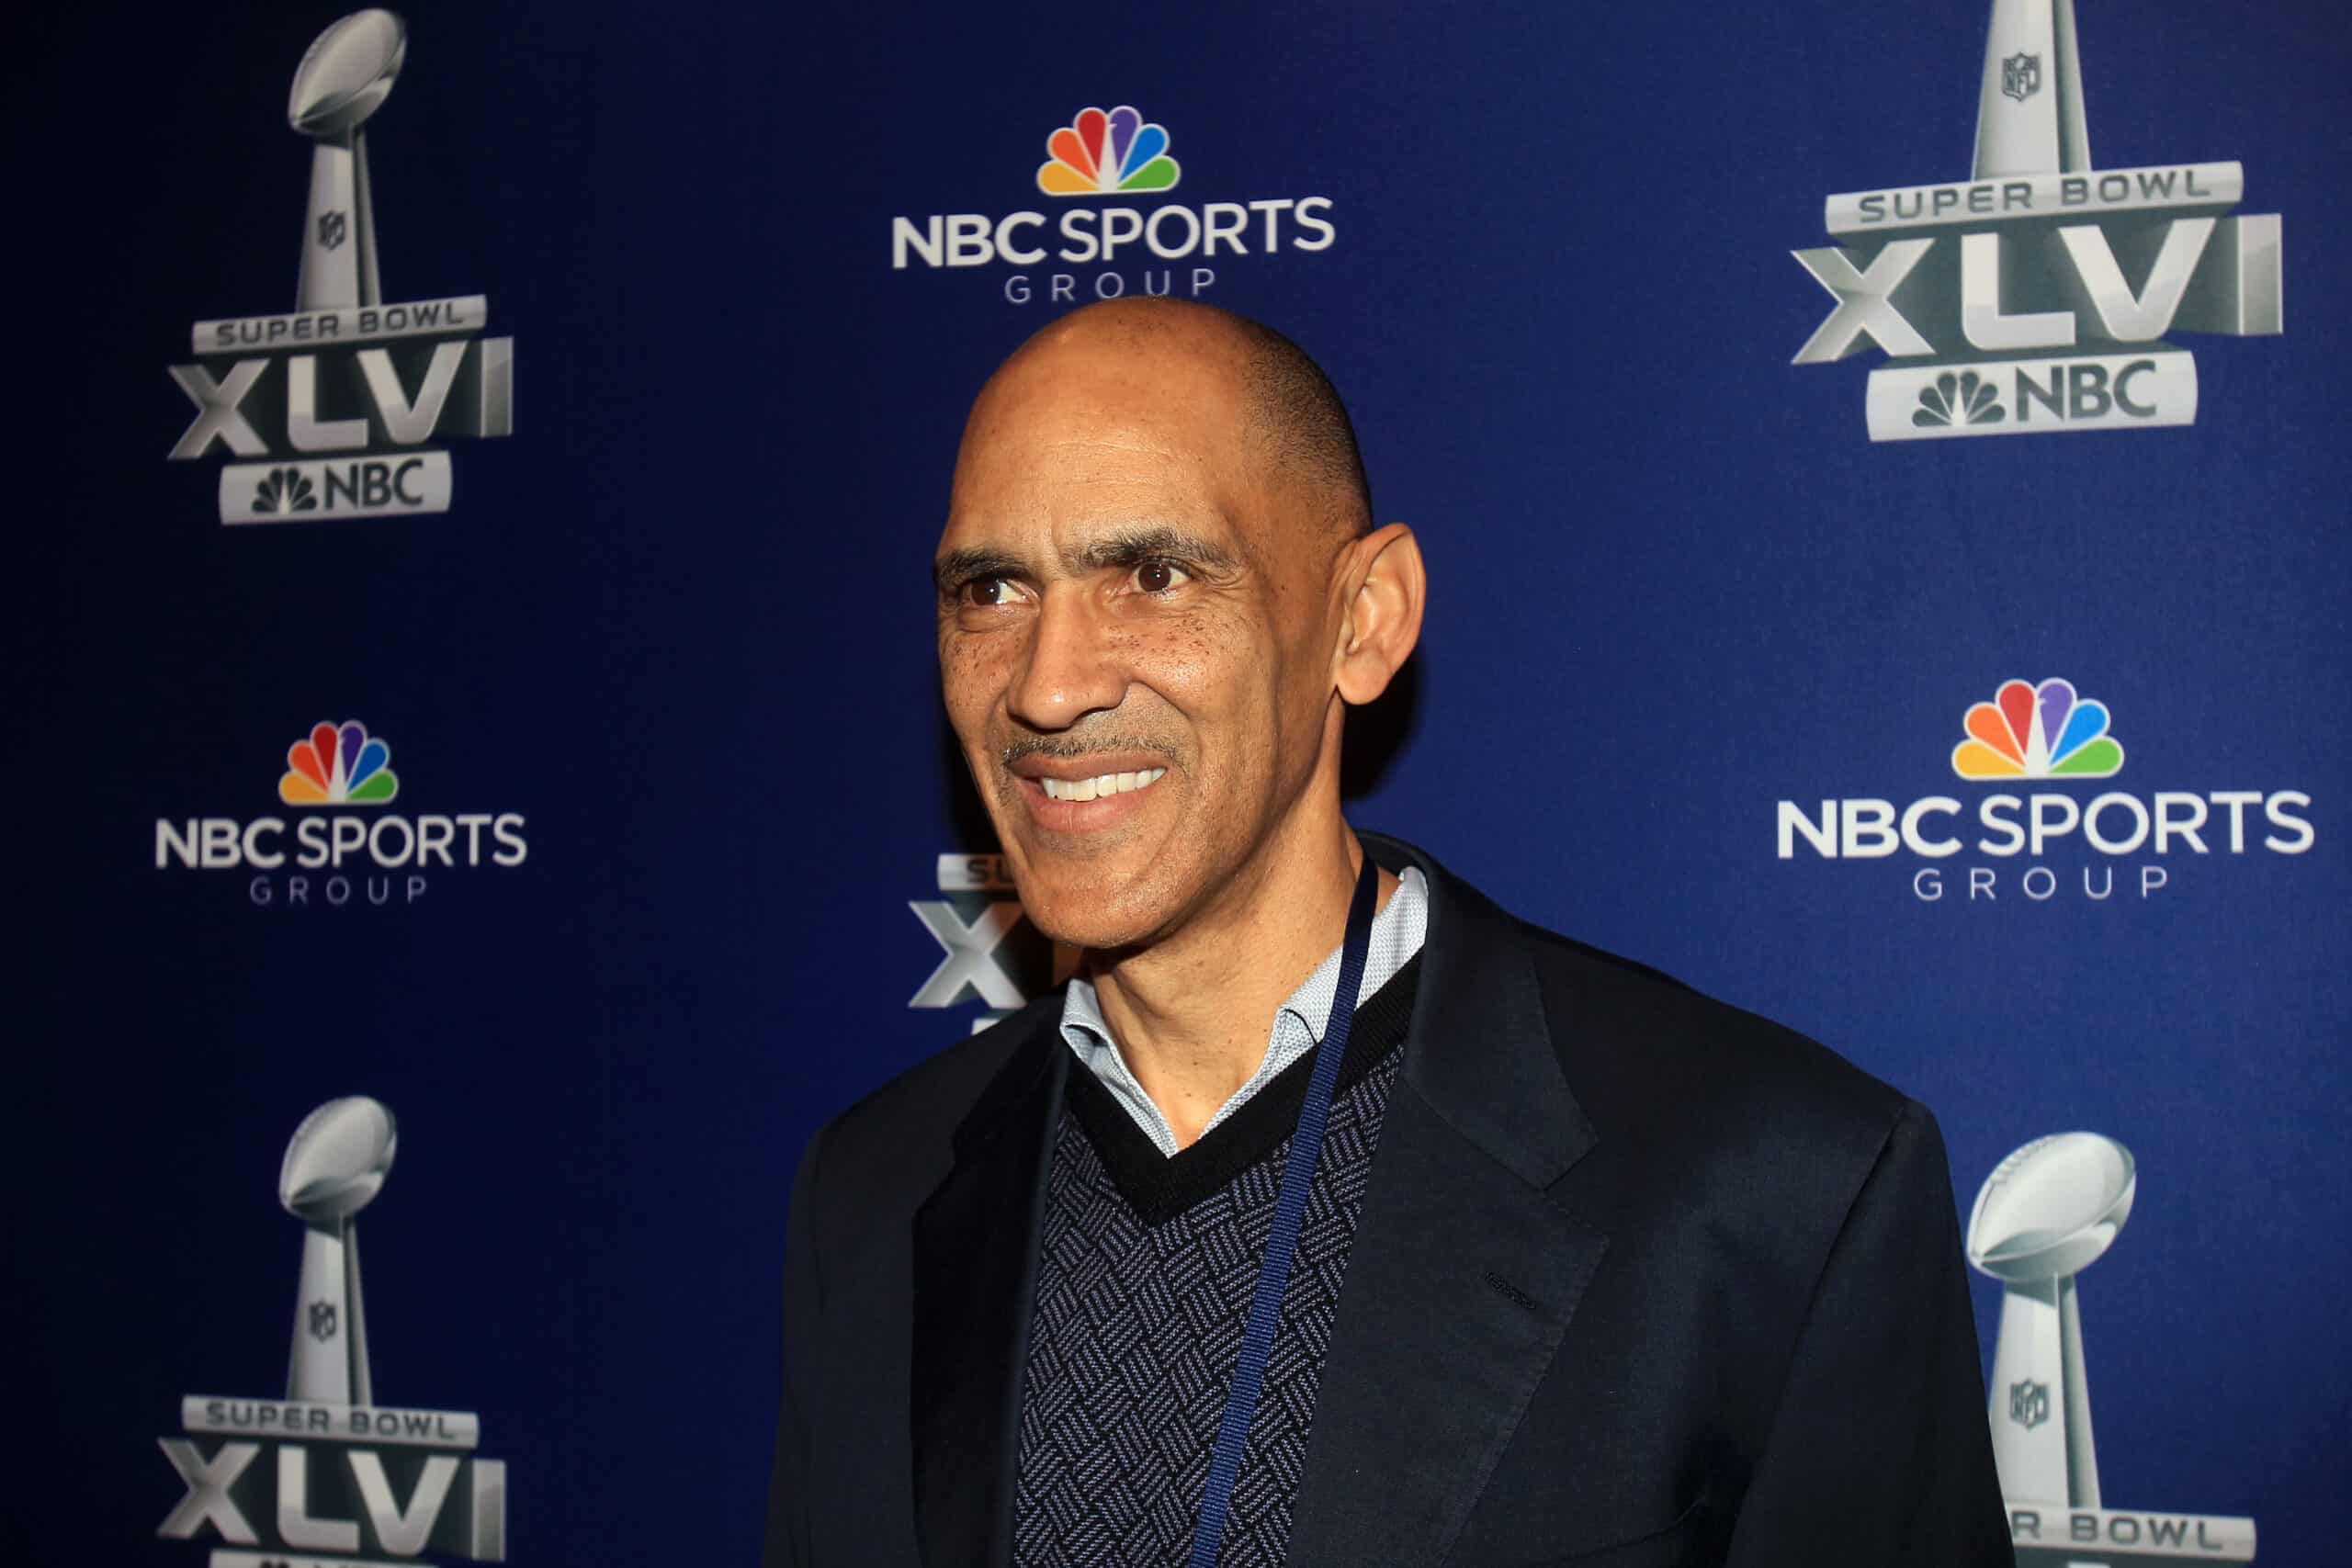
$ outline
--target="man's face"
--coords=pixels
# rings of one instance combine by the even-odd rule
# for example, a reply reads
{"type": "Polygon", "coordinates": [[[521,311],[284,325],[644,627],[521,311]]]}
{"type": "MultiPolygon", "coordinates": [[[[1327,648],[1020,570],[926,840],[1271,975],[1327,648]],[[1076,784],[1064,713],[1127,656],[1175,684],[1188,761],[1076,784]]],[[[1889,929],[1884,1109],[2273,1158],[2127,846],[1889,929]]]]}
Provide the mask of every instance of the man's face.
{"type": "Polygon", "coordinates": [[[1332,705],[1331,660],[1338,540],[1295,491],[1272,485],[1252,453],[1235,368],[1223,354],[1156,339],[1080,337],[1039,346],[1001,373],[978,403],[966,434],[938,557],[940,660],[948,714],[1013,868],[1028,918],[1051,937],[1097,950],[1143,944],[1176,929],[1227,890],[1242,887],[1317,767],[1332,705]]]}

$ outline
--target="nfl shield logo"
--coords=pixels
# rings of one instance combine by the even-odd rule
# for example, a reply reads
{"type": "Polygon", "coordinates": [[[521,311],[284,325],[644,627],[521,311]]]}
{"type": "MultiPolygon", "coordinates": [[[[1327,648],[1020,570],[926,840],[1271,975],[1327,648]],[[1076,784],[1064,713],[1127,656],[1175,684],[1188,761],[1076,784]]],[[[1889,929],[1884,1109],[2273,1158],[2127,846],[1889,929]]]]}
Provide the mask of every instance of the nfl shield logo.
{"type": "Polygon", "coordinates": [[[317,221],[318,242],[322,247],[331,250],[336,249],[345,242],[347,228],[345,214],[341,210],[330,210],[321,214],[317,221]]]}
{"type": "Polygon", "coordinates": [[[2041,62],[2039,55],[2021,52],[2002,60],[2002,92],[2020,103],[2038,91],[2041,84],[2041,62]]]}
{"type": "Polygon", "coordinates": [[[308,1331],[317,1339],[324,1341],[334,1337],[338,1329],[338,1309],[332,1301],[321,1300],[310,1303],[308,1314],[308,1331]]]}
{"type": "Polygon", "coordinates": [[[2049,1390],[2046,1384],[2029,1380],[2015,1383],[2011,1386],[2009,1397],[2009,1415],[2012,1421],[2030,1430],[2048,1420],[2050,1402],[2049,1390]]]}

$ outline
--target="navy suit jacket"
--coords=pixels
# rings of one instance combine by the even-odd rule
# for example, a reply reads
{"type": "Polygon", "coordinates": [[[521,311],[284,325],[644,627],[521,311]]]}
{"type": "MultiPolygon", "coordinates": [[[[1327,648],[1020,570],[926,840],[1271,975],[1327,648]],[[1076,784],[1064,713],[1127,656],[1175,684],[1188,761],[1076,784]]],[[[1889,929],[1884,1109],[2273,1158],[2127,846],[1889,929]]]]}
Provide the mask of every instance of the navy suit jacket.
{"type": "MultiPolygon", "coordinates": [[[[1299,1568],[1690,1564],[1984,1565],[2011,1563],[1944,1149],[1929,1111],[1812,1042],[1644,969],[1516,920],[1410,845],[1364,835],[1384,865],[1419,864],[1430,880],[1430,919],[1403,1070],[1389,1100],[1340,1303],[1293,1514],[1288,1562],[1299,1568]]],[[[1007,1563],[1026,1327],[1049,1148],[1070,1058],[1053,994],[902,1075],[824,1126],[803,1156],[787,1220],[784,1399],[765,1548],[768,1565],[944,1568],[1007,1563]]]]}

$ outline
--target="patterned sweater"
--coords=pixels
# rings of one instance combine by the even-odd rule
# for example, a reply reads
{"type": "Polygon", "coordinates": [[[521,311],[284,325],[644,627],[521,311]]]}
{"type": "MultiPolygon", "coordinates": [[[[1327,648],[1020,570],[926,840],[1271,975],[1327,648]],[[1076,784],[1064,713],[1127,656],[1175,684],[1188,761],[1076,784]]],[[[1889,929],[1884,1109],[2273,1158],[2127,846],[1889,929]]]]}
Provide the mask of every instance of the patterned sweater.
{"type": "MultiPolygon", "coordinates": [[[[1021,1568],[1097,1568],[1184,1563],[1295,1126],[1316,1056],[1310,1051],[1188,1148],[1165,1156],[1091,1073],[1072,1070],[1052,1153],[1022,1407],[1012,1556],[1021,1568]]],[[[1344,1058],[1261,1395],[1244,1448],[1218,1568],[1256,1568],[1283,1562],[1327,1348],[1384,1113],[1399,1067],[1420,964],[1417,956],[1360,1008],[1344,1058]]]]}

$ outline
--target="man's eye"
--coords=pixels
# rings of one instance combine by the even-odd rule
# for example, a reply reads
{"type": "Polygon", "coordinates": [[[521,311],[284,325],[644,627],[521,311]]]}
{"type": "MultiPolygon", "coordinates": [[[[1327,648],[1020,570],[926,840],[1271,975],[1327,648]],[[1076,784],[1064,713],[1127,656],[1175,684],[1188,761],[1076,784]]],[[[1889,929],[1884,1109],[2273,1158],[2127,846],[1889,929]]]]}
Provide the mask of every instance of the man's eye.
{"type": "Polygon", "coordinates": [[[1136,588],[1148,593],[1163,593],[1188,579],[1182,569],[1167,560],[1155,559],[1144,562],[1136,569],[1134,579],[1136,588]]]}
{"type": "Polygon", "coordinates": [[[966,581],[960,594],[967,604],[982,607],[1001,605],[1011,602],[1012,595],[1012,585],[1002,577],[983,577],[966,581]]]}

